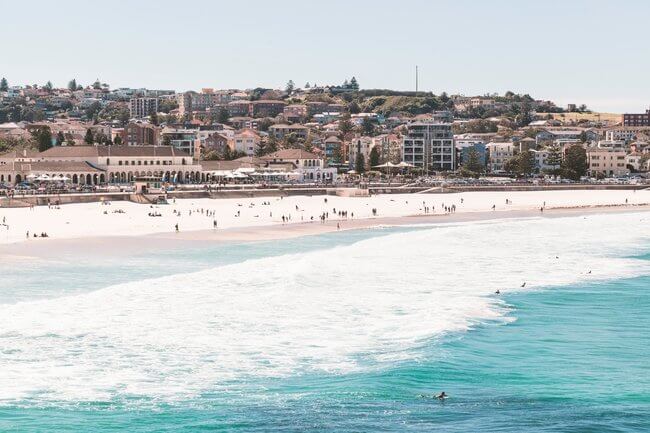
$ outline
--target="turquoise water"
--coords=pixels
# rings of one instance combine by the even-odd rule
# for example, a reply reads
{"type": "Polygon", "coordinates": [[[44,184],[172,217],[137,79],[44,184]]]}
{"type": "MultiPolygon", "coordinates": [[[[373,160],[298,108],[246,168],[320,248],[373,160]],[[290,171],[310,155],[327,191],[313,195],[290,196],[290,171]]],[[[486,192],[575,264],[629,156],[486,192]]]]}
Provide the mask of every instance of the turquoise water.
{"type": "MultiPolygon", "coordinates": [[[[641,271],[637,275],[581,281],[524,290],[505,290],[502,296],[483,295],[501,315],[472,321],[469,329],[444,331],[419,338],[387,360],[378,361],[375,345],[364,345],[352,355],[357,364],[351,369],[311,370],[293,366],[288,374],[249,374],[222,379],[217,386],[180,398],[170,398],[157,392],[139,394],[112,390],[105,399],[45,398],[36,391],[25,397],[4,400],[0,405],[0,432],[92,432],[307,431],[359,432],[363,431],[540,432],[641,432],[650,430],[650,293],[650,276],[641,271]],[[443,403],[430,397],[442,389],[451,396],[443,403]]],[[[39,277],[22,278],[16,269],[2,269],[10,283],[0,299],[3,304],[19,304],[35,299],[56,301],[62,295],[81,296],[111,284],[195,272],[270,257],[280,260],[286,255],[325,250],[340,253],[323,257],[357,254],[356,245],[401,237],[408,240],[409,247],[427,232],[438,230],[421,228],[339,233],[309,239],[192,249],[122,259],[77,261],[73,266],[60,263],[35,264],[29,269],[54,275],[45,286],[39,277]]],[[[650,261],[648,251],[635,242],[633,250],[615,251],[618,256],[639,266],[650,261]]],[[[0,333],[2,356],[11,357],[12,343],[0,333]]],[[[200,370],[199,363],[180,364],[179,359],[168,359],[183,369],[200,370]]],[[[323,338],[338,336],[323,328],[323,338]]],[[[79,389],[70,389],[70,396],[82,395],[79,389]]],[[[330,283],[320,280],[324,289],[330,283]]],[[[313,362],[311,358],[296,364],[313,362]]],[[[494,232],[496,225],[485,229],[494,232]]]]}

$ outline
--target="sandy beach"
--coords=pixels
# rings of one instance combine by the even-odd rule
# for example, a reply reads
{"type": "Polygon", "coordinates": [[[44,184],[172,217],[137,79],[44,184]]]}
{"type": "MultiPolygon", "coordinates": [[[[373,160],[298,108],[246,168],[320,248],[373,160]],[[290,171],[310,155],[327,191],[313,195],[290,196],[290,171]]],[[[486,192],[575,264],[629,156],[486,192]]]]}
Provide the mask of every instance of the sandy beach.
{"type": "Polygon", "coordinates": [[[318,234],[341,230],[360,229],[383,226],[459,222],[502,218],[553,217],[598,212],[615,212],[650,209],[650,191],[577,190],[573,191],[482,192],[447,194],[393,194],[359,198],[328,196],[301,196],[241,199],[194,199],[176,200],[167,205],[152,206],[125,202],[74,204],[50,207],[0,209],[0,219],[5,223],[0,228],[0,256],[27,257],[53,254],[53,249],[110,254],[111,250],[122,251],[127,243],[130,250],[138,251],[199,242],[226,242],[267,240],[318,234]],[[48,238],[32,236],[47,232],[48,238]],[[323,223],[320,218],[324,213],[327,217],[323,223]],[[347,217],[338,213],[346,211],[347,217]]]}

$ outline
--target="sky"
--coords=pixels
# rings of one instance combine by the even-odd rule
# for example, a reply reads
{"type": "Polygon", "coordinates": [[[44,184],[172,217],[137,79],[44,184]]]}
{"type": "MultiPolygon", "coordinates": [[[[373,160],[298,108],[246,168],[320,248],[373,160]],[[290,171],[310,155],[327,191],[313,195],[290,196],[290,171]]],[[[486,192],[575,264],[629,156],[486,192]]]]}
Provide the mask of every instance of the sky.
{"type": "Polygon", "coordinates": [[[560,105],[584,103],[593,110],[609,112],[643,112],[650,104],[650,87],[647,82],[650,60],[646,29],[650,18],[650,2],[641,0],[448,0],[320,0],[240,0],[234,1],[182,0],[105,0],[101,2],[73,0],[29,0],[1,2],[0,32],[0,76],[6,77],[11,85],[53,82],[57,86],[65,86],[72,77],[83,85],[99,80],[116,87],[142,87],[182,91],[218,88],[284,87],[290,79],[297,83],[338,84],[355,75],[362,88],[415,89],[415,65],[419,67],[419,89],[440,93],[474,95],[512,91],[554,101],[560,105]]]}

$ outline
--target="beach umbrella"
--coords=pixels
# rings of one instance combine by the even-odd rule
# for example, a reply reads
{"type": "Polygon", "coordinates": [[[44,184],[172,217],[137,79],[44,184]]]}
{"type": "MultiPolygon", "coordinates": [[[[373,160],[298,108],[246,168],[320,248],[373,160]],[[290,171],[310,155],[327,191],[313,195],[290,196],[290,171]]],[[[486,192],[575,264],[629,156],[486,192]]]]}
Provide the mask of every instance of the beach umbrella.
{"type": "Polygon", "coordinates": [[[410,164],[403,161],[396,165],[396,167],[407,168],[414,168],[415,166],[410,164]]]}

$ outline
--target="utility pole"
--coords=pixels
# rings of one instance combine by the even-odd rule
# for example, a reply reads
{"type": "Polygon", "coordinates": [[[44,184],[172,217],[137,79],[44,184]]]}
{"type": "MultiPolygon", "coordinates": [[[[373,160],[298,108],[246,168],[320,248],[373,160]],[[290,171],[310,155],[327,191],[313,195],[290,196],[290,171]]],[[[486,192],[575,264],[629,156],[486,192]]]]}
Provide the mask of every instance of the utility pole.
{"type": "Polygon", "coordinates": [[[418,78],[419,80],[418,73],[418,65],[416,65],[415,68],[415,95],[417,98],[418,88],[418,78]]]}

